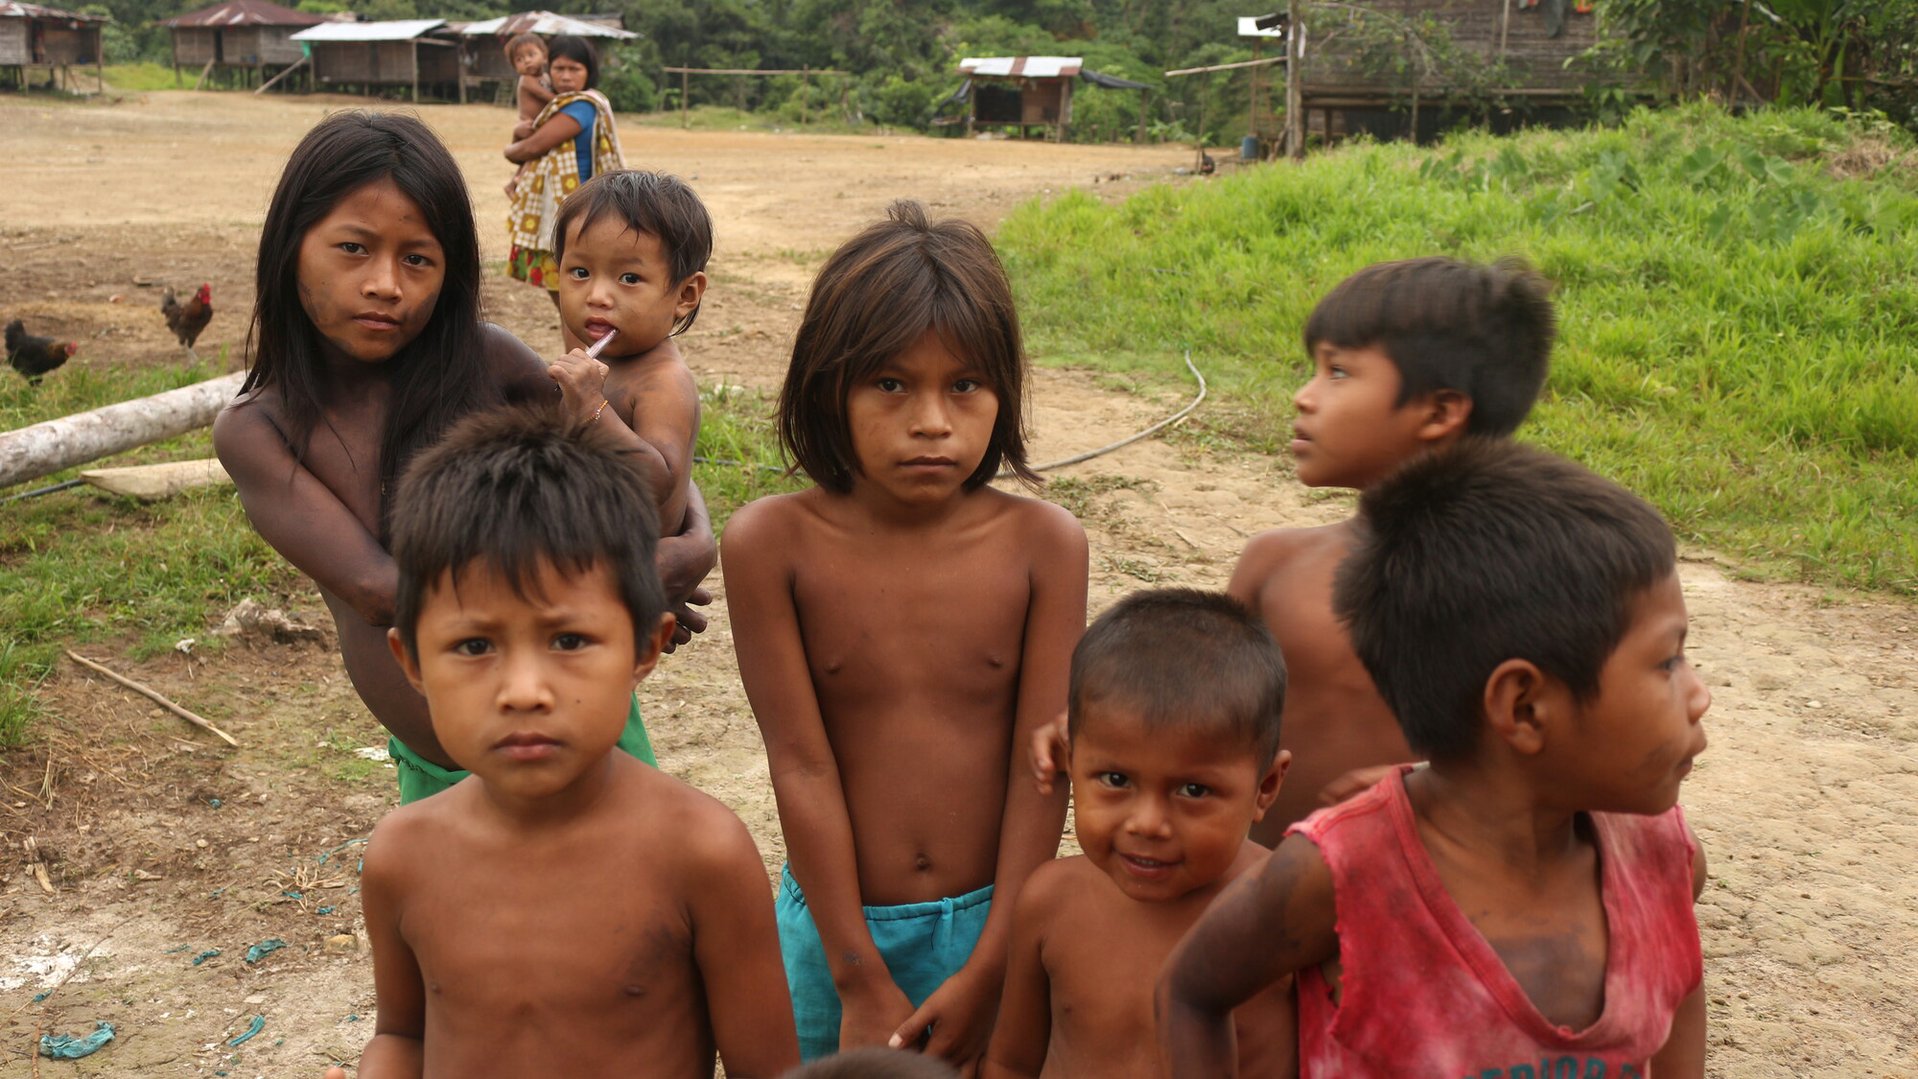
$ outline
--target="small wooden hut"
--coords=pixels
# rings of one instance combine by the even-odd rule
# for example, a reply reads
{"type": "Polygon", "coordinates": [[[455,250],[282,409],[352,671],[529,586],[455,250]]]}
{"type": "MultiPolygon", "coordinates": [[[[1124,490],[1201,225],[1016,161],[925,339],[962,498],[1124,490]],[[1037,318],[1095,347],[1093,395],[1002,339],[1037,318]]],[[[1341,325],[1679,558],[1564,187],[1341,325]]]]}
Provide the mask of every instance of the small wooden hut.
{"type": "Polygon", "coordinates": [[[602,51],[602,67],[608,58],[603,53],[606,42],[637,39],[640,35],[623,28],[621,16],[568,16],[545,11],[528,11],[458,26],[461,41],[462,71],[470,84],[481,90],[514,85],[517,75],[504,54],[504,43],[522,33],[534,33],[546,38],[564,34],[596,40],[595,48],[602,51]]]}
{"type": "Polygon", "coordinates": [[[963,58],[958,68],[968,81],[946,101],[966,103],[965,130],[970,137],[979,127],[1008,127],[1024,137],[1034,128],[1053,141],[1064,141],[1070,126],[1074,84],[1081,81],[1111,89],[1148,90],[1149,85],[1085,69],[1081,57],[1025,56],[1015,57],[963,58]]]}
{"type": "Polygon", "coordinates": [[[327,21],[319,16],[296,11],[265,0],[223,0],[215,5],[167,19],[160,24],[170,29],[176,84],[182,82],[182,68],[199,71],[202,82],[210,74],[232,74],[244,85],[262,85],[271,80],[269,69],[279,72],[306,62],[306,55],[300,43],[291,39],[295,32],[327,21]]]}
{"type": "Polygon", "coordinates": [[[64,87],[71,88],[71,69],[74,64],[94,65],[96,77],[103,77],[102,30],[108,19],[14,0],[0,0],[0,74],[13,86],[24,89],[33,74],[44,70],[49,87],[57,81],[64,87]]]}
{"type": "Polygon", "coordinates": [[[1597,27],[1589,5],[1568,0],[1369,0],[1362,9],[1350,4],[1318,5],[1306,0],[1293,6],[1301,26],[1294,92],[1311,131],[1329,136],[1366,132],[1379,137],[1434,137],[1450,120],[1444,109],[1464,92],[1508,103],[1512,120],[1524,113],[1547,114],[1581,104],[1595,74],[1566,62],[1597,43],[1597,27]],[[1457,73],[1462,64],[1474,67],[1480,84],[1463,87],[1457,73]]]}
{"type": "Polygon", "coordinates": [[[322,88],[356,87],[365,95],[376,95],[380,87],[410,87],[412,101],[418,102],[426,92],[442,100],[463,99],[464,83],[460,76],[459,47],[450,35],[439,32],[447,23],[439,18],[371,22],[325,22],[294,33],[290,40],[310,46],[313,84],[322,88]]]}

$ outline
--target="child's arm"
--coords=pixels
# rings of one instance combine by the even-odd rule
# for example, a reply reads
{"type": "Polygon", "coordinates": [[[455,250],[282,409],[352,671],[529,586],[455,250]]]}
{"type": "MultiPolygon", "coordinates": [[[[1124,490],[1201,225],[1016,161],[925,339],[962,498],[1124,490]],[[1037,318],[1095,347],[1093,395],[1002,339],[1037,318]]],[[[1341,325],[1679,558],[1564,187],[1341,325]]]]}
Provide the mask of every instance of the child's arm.
{"type": "Polygon", "coordinates": [[[521,75],[519,79],[518,94],[523,99],[529,99],[542,107],[553,100],[556,95],[542,78],[521,75]]]}
{"type": "Polygon", "coordinates": [[[619,420],[635,434],[643,451],[656,458],[659,466],[654,485],[654,498],[662,521],[676,524],[685,511],[694,448],[699,428],[701,408],[696,381],[686,364],[678,357],[641,360],[642,367],[625,380],[627,391],[615,405],[619,420]]]}
{"type": "Polygon", "coordinates": [[[1256,873],[1248,874],[1228,886],[1176,947],[1160,977],[1155,1000],[1161,1050],[1173,1078],[1212,1079],[1237,1075],[1232,1010],[1287,975],[1330,960],[1338,954],[1331,872],[1315,845],[1301,835],[1288,836],[1256,873]]]}
{"type": "Polygon", "coordinates": [[[423,1072],[424,986],[417,960],[399,931],[398,876],[405,866],[403,835],[383,822],[374,832],[365,849],[361,879],[362,909],[373,960],[377,1015],[374,1035],[360,1057],[359,1079],[394,1077],[418,1078],[423,1072]]]}
{"type": "Polygon", "coordinates": [[[1051,1033],[1050,986],[1042,955],[1043,925],[1048,922],[1058,886],[1063,885],[1054,862],[1035,871],[1020,897],[1013,918],[1009,959],[998,1017],[980,1075],[981,1079],[1037,1079],[1044,1067],[1051,1033]]]}
{"type": "Polygon", "coordinates": [[[763,737],[792,872],[805,893],[842,1006],[841,1049],[882,1044],[913,1008],[891,975],[870,934],[863,915],[851,826],[835,757],[827,739],[805,655],[794,599],[786,504],[765,499],[738,510],[727,526],[722,566],[741,679],[763,737]]]}
{"type": "Polygon", "coordinates": [[[740,1079],[771,1079],[800,1064],[794,1018],[784,974],[773,908],[767,888],[764,865],[750,835],[736,816],[717,804],[710,805],[711,822],[702,821],[688,836],[695,868],[687,892],[693,923],[694,961],[705,989],[709,1021],[726,1075],[740,1079]]]}
{"type": "MultiPolygon", "coordinates": [[[[1704,1079],[1707,1038],[1707,1008],[1702,983],[1678,1005],[1665,1046],[1652,1058],[1650,1073],[1660,1079],[1704,1079]]],[[[1693,902],[1701,895],[1708,877],[1706,854],[1687,824],[1686,829],[1694,848],[1693,875],[1693,902]]]]}
{"type": "Polygon", "coordinates": [[[1020,669],[1016,722],[1007,763],[1007,780],[992,903],[983,932],[966,964],[940,987],[895,1032],[894,1045],[912,1045],[920,1031],[933,1027],[924,1050],[967,1070],[984,1053],[1005,976],[1012,914],[1027,878],[1038,866],[1056,857],[1065,817],[1065,790],[1044,794],[1027,781],[1027,748],[1038,731],[1066,709],[1071,655],[1086,625],[1088,550],[1082,525],[1066,511],[1048,503],[1034,503],[1034,523],[1023,546],[1032,551],[1031,590],[1020,669]]]}

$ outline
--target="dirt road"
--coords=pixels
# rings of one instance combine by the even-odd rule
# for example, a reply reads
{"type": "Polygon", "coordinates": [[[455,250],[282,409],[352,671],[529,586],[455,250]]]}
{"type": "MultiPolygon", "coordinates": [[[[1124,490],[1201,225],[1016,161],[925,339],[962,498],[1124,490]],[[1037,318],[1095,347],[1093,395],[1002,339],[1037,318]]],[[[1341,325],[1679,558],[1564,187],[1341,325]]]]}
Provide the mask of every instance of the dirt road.
{"type": "MultiPolygon", "coordinates": [[[[190,706],[221,718],[246,748],[227,752],[123,693],[64,669],[42,691],[54,714],[43,744],[0,758],[0,830],[0,1075],[316,1075],[325,1062],[355,1058],[372,1017],[371,963],[357,945],[356,843],[392,800],[391,773],[355,752],[384,742],[323,645],[268,646],[118,664],[190,706]],[[40,1032],[82,1033],[109,1019],[120,1032],[110,1049],[72,1065],[29,1061],[40,1032]],[[35,836],[55,894],[40,888],[20,843],[35,836]],[[249,961],[247,948],[275,938],[287,946],[249,961]],[[258,1015],[261,1033],[233,1047],[258,1015]]],[[[1743,581],[1705,552],[1690,552],[1682,573],[1694,620],[1692,650],[1714,692],[1710,747],[1684,797],[1713,864],[1700,908],[1712,1018],[1713,1076],[1918,1076],[1918,611],[1908,602],[1743,581]]],[[[12,257],[0,287],[0,313],[83,339],[76,362],[180,362],[155,313],[155,283],[212,283],[219,314],[199,349],[239,354],[259,221],[283,157],[313,121],[346,99],[260,99],[238,94],[156,94],[115,105],[64,106],[1,96],[0,241],[12,257]]],[[[713,292],[686,349],[702,381],[773,387],[809,276],[825,253],[901,194],[989,226],[1022,199],[1080,184],[1119,194],[1169,177],[1182,151],[890,138],[701,133],[625,125],[629,159],[693,178],[719,223],[713,292]]],[[[1084,517],[1092,540],[1094,608],[1146,582],[1222,586],[1245,538],[1264,528],[1332,519],[1350,510],[1346,500],[1305,495],[1282,460],[1181,441],[1143,443],[1070,471],[1058,494],[1084,517]]],[[[707,636],[665,663],[642,692],[663,766],[732,804],[753,830],[771,867],[783,854],[761,747],[737,679],[722,598],[707,636]]],[[[1039,460],[1104,443],[1167,412],[1176,402],[1113,392],[1088,373],[1044,368],[1034,390],[1039,460]]],[[[506,109],[423,108],[467,169],[489,258],[503,256],[506,109]]],[[[557,320],[537,292],[489,275],[488,313],[543,351],[557,343],[557,320]]],[[[320,613],[317,597],[305,591],[266,600],[320,613]]]]}

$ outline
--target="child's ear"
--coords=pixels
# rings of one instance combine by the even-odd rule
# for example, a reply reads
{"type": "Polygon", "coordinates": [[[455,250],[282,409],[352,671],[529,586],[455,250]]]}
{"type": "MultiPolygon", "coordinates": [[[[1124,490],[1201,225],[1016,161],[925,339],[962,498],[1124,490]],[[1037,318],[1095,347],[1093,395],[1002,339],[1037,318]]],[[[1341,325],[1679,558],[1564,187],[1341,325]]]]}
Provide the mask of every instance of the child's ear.
{"type": "Polygon", "coordinates": [[[389,628],[387,636],[388,645],[402,671],[411,685],[423,694],[423,689],[418,662],[406,647],[399,628],[389,628]]]}
{"type": "Polygon", "coordinates": [[[1423,441],[1435,444],[1451,440],[1465,434],[1473,406],[1472,399],[1465,393],[1452,389],[1439,389],[1422,398],[1419,405],[1425,410],[1425,417],[1418,431],[1418,437],[1423,441]]]}
{"type": "Polygon", "coordinates": [[[675,307],[675,318],[680,319],[690,315],[700,304],[707,285],[707,276],[702,272],[696,272],[678,285],[678,295],[675,307]]]}
{"type": "Polygon", "coordinates": [[[1522,755],[1534,755],[1544,750],[1549,726],[1559,718],[1562,685],[1528,660],[1510,659],[1499,665],[1487,680],[1483,697],[1486,720],[1492,736],[1522,755]]]}
{"type": "Polygon", "coordinates": [[[635,640],[636,657],[633,677],[635,684],[647,677],[655,667],[663,651],[672,638],[677,626],[676,616],[669,612],[662,614],[652,633],[635,640]]]}
{"type": "Polygon", "coordinates": [[[1284,775],[1289,769],[1292,759],[1292,755],[1289,750],[1279,750],[1272,764],[1261,778],[1255,797],[1255,823],[1262,820],[1275,800],[1282,786],[1284,775]]]}

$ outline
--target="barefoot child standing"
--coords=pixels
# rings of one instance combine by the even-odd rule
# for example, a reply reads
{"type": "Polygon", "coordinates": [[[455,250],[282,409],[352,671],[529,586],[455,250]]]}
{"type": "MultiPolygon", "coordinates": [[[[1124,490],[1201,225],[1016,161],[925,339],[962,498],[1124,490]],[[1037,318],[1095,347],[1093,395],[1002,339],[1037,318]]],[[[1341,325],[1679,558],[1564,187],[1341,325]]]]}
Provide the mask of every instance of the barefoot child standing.
{"type": "MultiPolygon", "coordinates": [[[[1084,855],[1048,863],[1032,874],[1015,910],[1006,988],[983,1076],[987,1079],[1048,1076],[1162,1079],[1151,988],[1174,945],[1229,882],[1257,869],[1268,853],[1246,835],[1277,795],[1288,758],[1278,749],[1286,676],[1284,663],[1269,633],[1230,597],[1189,590],[1160,590],[1129,595],[1093,622],[1074,653],[1070,691],[1071,761],[1076,834],[1084,855]]],[[[1245,1074],[1264,1077],[1292,1074],[1292,1002],[1284,986],[1269,988],[1235,1011],[1237,1060],[1245,1074]]]]}
{"type": "Polygon", "coordinates": [[[529,408],[469,418],[415,462],[402,482],[393,528],[400,583],[390,648],[427,700],[440,742],[471,776],[437,797],[399,808],[382,820],[367,846],[362,885],[378,1002],[378,1023],[361,1063],[361,1076],[711,1076],[716,1048],[730,1076],[773,1077],[798,1060],[762,862],[743,824],[719,802],[615,749],[635,684],[650,672],[674,627],[653,564],[655,537],[648,470],[602,428],[529,408]]]}
{"type": "Polygon", "coordinates": [[[725,531],[724,570],[742,679],[765,739],[789,858],[778,900],[782,946],[805,1058],[863,1045],[906,1044],[970,1069],[983,1052],[1001,991],[1012,903],[1029,873],[1056,853],[1065,806],[1021,781],[1024,756],[1012,753],[1064,707],[1070,653],[1084,627],[1088,554],[1083,530],[1064,509],[986,486],[1002,467],[1028,479],[1022,425],[1025,365],[1010,287],[989,242],[969,223],[929,223],[921,205],[904,201],[830,257],[814,284],[779,403],[781,441],[817,487],[742,508],[725,531]]]}
{"type": "Polygon", "coordinates": [[[707,281],[703,271],[712,250],[712,222],[700,198],[679,178],[652,172],[624,170],[593,177],[562,204],[555,226],[555,255],[560,265],[559,308],[568,335],[589,345],[611,336],[595,363],[579,348],[555,363],[603,373],[597,384],[601,405],[593,414],[651,463],[662,532],[675,535],[684,522],[700,414],[697,384],[674,342],[696,319],[707,281]]]}
{"type": "Polygon", "coordinates": [[[1410,745],[1430,766],[1395,770],[1369,791],[1296,824],[1262,869],[1228,889],[1176,949],[1159,984],[1161,1039],[1176,1076],[1212,1079],[1232,1074],[1230,1014],[1242,1002],[1296,972],[1301,1076],[1702,1077],[1706,1023],[1700,943],[1692,906],[1705,881],[1705,859],[1676,805],[1680,786],[1707,742],[1700,722],[1711,695],[1686,659],[1687,617],[1670,530],[1657,512],[1627,491],[1563,459],[1504,440],[1476,440],[1413,464],[1363,495],[1352,553],[1338,571],[1332,605],[1410,745]]]}

